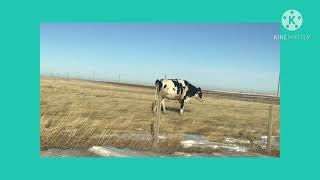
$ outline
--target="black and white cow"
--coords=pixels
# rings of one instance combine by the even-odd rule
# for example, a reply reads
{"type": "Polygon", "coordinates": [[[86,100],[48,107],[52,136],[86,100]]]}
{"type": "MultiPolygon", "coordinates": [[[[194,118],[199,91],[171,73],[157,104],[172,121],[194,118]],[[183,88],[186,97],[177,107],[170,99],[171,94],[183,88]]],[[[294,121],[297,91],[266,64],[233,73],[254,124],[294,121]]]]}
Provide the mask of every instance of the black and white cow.
{"type": "MultiPolygon", "coordinates": [[[[200,87],[198,88],[192,85],[192,84],[185,80],[175,79],[162,79],[160,80],[156,80],[155,84],[156,88],[156,93],[162,97],[161,106],[163,107],[163,111],[166,113],[165,103],[165,99],[176,100],[178,100],[180,104],[180,114],[182,115],[184,108],[184,107],[188,100],[192,97],[196,97],[199,101],[203,101],[201,89],[200,87]]],[[[156,107],[154,102],[153,111],[154,113],[157,109],[157,105],[156,107]]]]}

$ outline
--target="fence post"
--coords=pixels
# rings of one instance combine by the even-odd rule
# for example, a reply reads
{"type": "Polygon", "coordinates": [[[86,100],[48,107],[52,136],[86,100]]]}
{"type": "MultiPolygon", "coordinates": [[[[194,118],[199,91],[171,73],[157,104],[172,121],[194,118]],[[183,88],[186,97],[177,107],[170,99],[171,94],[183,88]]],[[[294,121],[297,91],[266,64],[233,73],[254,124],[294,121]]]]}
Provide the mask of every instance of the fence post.
{"type": "Polygon", "coordinates": [[[277,97],[279,97],[280,83],[280,71],[279,74],[278,84],[277,93],[277,97]]]}
{"type": "Polygon", "coordinates": [[[271,144],[272,132],[272,128],[273,112],[274,106],[272,105],[270,105],[269,108],[268,126],[268,130],[267,143],[267,152],[269,156],[271,154],[272,142],[271,144]]]}
{"type": "Polygon", "coordinates": [[[153,140],[152,144],[153,150],[158,150],[158,144],[159,140],[158,135],[159,137],[160,121],[161,109],[161,105],[162,97],[160,91],[158,95],[157,108],[157,117],[153,123],[153,140]]]}

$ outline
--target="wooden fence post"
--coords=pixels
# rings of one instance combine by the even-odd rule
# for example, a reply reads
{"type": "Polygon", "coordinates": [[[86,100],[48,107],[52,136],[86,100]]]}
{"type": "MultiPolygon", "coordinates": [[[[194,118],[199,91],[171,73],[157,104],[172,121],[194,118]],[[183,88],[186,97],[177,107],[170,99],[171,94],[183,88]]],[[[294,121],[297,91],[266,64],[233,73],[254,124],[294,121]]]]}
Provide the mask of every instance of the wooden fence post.
{"type": "Polygon", "coordinates": [[[271,144],[272,132],[272,128],[273,112],[274,106],[272,105],[270,105],[269,108],[268,126],[268,130],[267,143],[267,152],[269,156],[271,154],[272,142],[271,144]]]}
{"type": "Polygon", "coordinates": [[[162,96],[159,94],[161,94],[160,91],[158,95],[157,108],[157,118],[155,118],[155,122],[153,122],[153,142],[152,144],[153,150],[158,150],[159,135],[160,123],[161,107],[162,96]]]}

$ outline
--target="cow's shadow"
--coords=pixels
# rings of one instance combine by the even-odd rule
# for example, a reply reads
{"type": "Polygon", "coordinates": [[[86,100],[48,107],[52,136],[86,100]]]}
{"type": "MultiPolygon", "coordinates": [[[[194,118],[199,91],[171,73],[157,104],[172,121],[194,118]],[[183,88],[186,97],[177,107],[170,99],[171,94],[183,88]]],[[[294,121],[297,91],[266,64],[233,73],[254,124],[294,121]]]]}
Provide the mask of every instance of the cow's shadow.
{"type": "MultiPolygon", "coordinates": [[[[166,107],[167,112],[170,111],[180,113],[180,108],[170,107],[166,107]]],[[[188,109],[184,108],[184,112],[192,112],[188,109]]]]}

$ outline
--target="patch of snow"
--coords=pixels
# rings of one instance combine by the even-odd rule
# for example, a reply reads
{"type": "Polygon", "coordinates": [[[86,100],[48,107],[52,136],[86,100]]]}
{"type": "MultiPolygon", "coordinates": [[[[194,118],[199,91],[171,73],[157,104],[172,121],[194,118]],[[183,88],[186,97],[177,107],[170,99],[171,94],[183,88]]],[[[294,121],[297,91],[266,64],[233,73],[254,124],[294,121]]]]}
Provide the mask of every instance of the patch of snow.
{"type": "Polygon", "coordinates": [[[217,145],[209,145],[209,147],[215,149],[219,148],[219,146],[217,145]]]}
{"type": "Polygon", "coordinates": [[[193,140],[184,140],[186,141],[181,141],[181,144],[185,147],[190,147],[196,144],[197,144],[197,142],[193,140]]]}
{"type": "Polygon", "coordinates": [[[191,157],[191,154],[186,153],[182,152],[175,152],[174,155],[175,156],[187,157],[191,157]]]}
{"type": "Polygon", "coordinates": [[[248,140],[241,139],[229,138],[225,138],[225,142],[228,143],[237,143],[246,144],[250,144],[250,141],[248,140]]]}
{"type": "Polygon", "coordinates": [[[219,153],[212,153],[213,156],[218,157],[223,157],[223,154],[219,153]]]}
{"type": "Polygon", "coordinates": [[[111,155],[111,152],[102,147],[96,146],[92,146],[94,147],[91,147],[88,151],[92,152],[101,156],[108,157],[112,156],[111,155]]]}
{"type": "Polygon", "coordinates": [[[261,136],[261,139],[267,139],[267,136],[261,136]]]}
{"type": "Polygon", "coordinates": [[[182,140],[181,143],[185,148],[194,147],[209,147],[213,149],[223,148],[227,150],[227,151],[238,152],[246,152],[249,150],[245,147],[243,147],[236,144],[237,143],[248,144],[251,142],[248,140],[239,139],[231,138],[227,138],[225,139],[225,143],[221,143],[209,141],[206,137],[198,135],[186,135],[185,134],[183,142],[182,140]]]}
{"type": "Polygon", "coordinates": [[[247,148],[238,146],[236,145],[232,146],[228,145],[224,145],[220,147],[233,151],[240,152],[247,152],[247,148]]]}

